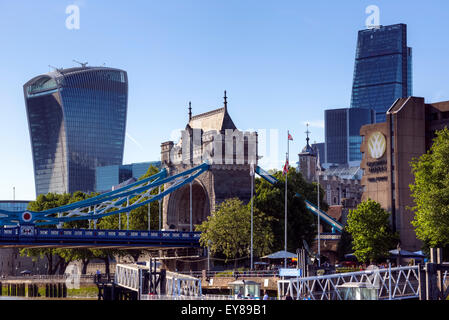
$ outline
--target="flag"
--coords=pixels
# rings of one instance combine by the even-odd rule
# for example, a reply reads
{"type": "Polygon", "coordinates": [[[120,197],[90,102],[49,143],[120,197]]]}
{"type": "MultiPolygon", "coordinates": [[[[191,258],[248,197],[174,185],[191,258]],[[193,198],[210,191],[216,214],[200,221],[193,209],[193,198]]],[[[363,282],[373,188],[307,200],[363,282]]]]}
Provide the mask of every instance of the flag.
{"type": "Polygon", "coordinates": [[[288,159],[287,159],[283,169],[283,175],[286,175],[288,172],[289,164],[288,159]]]}
{"type": "Polygon", "coordinates": [[[293,140],[292,136],[289,132],[288,134],[288,140],[294,141],[293,140]]]}

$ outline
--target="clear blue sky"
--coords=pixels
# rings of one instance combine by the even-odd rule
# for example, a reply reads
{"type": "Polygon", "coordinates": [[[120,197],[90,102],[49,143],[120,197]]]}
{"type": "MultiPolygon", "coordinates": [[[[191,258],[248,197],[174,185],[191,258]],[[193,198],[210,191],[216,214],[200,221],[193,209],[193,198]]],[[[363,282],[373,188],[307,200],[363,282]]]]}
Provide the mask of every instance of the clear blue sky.
{"type": "Polygon", "coordinates": [[[129,77],[129,101],[124,163],[139,162],[160,159],[160,142],[170,140],[174,129],[184,128],[187,120],[187,104],[191,100],[194,114],[222,106],[224,89],[228,91],[229,113],[239,129],[279,130],[278,162],[269,166],[280,168],[286,152],[285,131],[290,130],[295,140],[290,145],[291,163],[297,162],[297,153],[305,144],[305,122],[311,122],[311,141],[324,141],[323,115],[325,109],[348,107],[350,101],[357,32],[365,27],[367,5],[377,5],[380,9],[380,24],[404,23],[408,25],[409,46],[413,47],[414,95],[425,97],[428,102],[449,100],[449,62],[448,58],[449,4],[448,0],[413,1],[401,0],[369,1],[357,0],[271,1],[237,0],[215,1],[211,0],[131,1],[83,0],[78,1],[46,0],[0,0],[0,65],[1,69],[0,84],[0,200],[12,199],[12,188],[16,186],[16,199],[34,200],[35,196],[32,157],[22,87],[32,77],[50,71],[48,65],[67,68],[75,65],[73,59],[95,65],[103,65],[125,69],[129,77]],[[76,4],[80,9],[80,30],[66,29],[66,6],[76,4]]]}

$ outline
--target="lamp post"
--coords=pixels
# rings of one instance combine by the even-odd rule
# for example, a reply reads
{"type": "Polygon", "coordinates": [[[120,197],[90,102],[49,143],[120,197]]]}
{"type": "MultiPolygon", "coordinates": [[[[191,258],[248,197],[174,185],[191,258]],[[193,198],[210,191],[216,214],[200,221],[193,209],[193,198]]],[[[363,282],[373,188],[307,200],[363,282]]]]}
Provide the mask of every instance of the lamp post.
{"type": "Polygon", "coordinates": [[[255,269],[254,268],[253,251],[253,208],[254,188],[254,163],[251,163],[250,167],[251,185],[251,244],[250,248],[251,264],[251,270],[255,269]]]}

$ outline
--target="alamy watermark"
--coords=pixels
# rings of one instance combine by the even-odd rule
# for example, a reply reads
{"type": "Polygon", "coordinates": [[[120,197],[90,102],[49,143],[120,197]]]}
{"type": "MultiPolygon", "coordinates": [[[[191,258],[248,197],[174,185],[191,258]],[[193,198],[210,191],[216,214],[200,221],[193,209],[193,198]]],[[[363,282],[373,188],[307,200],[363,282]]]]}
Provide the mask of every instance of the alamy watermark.
{"type": "Polygon", "coordinates": [[[210,164],[245,164],[258,163],[265,166],[274,167],[282,167],[282,162],[279,157],[279,130],[275,129],[260,129],[256,131],[245,131],[228,129],[223,132],[214,131],[204,132],[200,129],[192,129],[190,130],[173,130],[171,136],[175,142],[179,138],[179,142],[173,145],[170,149],[166,149],[165,159],[174,165],[181,164],[192,164],[196,165],[206,162],[210,164]]]}
{"type": "Polygon", "coordinates": [[[80,274],[78,266],[74,264],[70,264],[65,270],[65,274],[67,277],[65,281],[66,287],[69,289],[79,289],[80,287],[80,274]]]}
{"type": "Polygon", "coordinates": [[[80,28],[80,9],[78,5],[73,4],[67,6],[65,12],[68,15],[65,21],[65,25],[68,30],[79,30],[80,28]]]}
{"type": "Polygon", "coordinates": [[[380,10],[378,6],[374,5],[370,5],[365,9],[365,13],[369,15],[366,19],[365,24],[368,29],[378,28],[380,25],[380,10]]]}

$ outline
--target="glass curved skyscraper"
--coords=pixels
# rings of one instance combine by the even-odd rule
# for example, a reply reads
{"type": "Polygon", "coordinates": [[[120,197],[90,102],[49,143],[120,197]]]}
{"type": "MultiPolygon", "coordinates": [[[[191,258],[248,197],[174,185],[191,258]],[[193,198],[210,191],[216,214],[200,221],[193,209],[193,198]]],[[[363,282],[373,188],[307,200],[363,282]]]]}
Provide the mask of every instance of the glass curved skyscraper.
{"type": "Polygon", "coordinates": [[[128,81],[126,71],[103,67],[83,67],[78,68],[58,69],[53,72],[35,77],[24,85],[24,91],[33,158],[35,179],[36,195],[45,194],[49,192],[59,193],[80,191],[87,192],[95,191],[95,170],[97,166],[121,165],[123,160],[124,145],[127,110],[128,81]]]}

